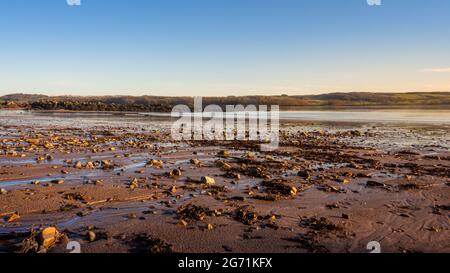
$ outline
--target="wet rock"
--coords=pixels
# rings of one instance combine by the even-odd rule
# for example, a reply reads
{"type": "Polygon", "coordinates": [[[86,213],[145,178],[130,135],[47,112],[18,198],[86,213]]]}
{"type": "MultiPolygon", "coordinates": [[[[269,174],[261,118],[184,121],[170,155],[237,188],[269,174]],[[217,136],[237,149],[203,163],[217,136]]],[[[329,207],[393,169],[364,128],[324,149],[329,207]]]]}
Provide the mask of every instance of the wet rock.
{"type": "Polygon", "coordinates": [[[127,218],[130,219],[136,219],[137,217],[138,216],[134,213],[129,213],[131,214],[128,214],[127,218]]]}
{"type": "Polygon", "coordinates": [[[39,236],[39,240],[40,246],[44,247],[42,248],[48,249],[54,246],[54,245],[57,241],[60,235],[59,231],[54,227],[48,227],[44,229],[43,229],[39,236]]]}
{"type": "Polygon", "coordinates": [[[317,188],[322,191],[327,192],[340,193],[344,193],[347,192],[343,189],[342,188],[327,184],[322,184],[324,185],[319,185],[317,188]]]}
{"type": "Polygon", "coordinates": [[[190,163],[197,166],[201,164],[200,160],[196,159],[192,159],[191,158],[190,163]]]}
{"type": "Polygon", "coordinates": [[[217,167],[218,167],[225,171],[228,171],[232,169],[232,166],[229,164],[225,162],[219,160],[219,161],[216,162],[217,167]]]}
{"type": "Polygon", "coordinates": [[[380,182],[374,181],[367,181],[366,186],[369,187],[374,187],[385,188],[386,186],[385,184],[380,182]]]}
{"type": "Polygon", "coordinates": [[[88,231],[86,235],[87,238],[89,242],[94,242],[96,239],[96,234],[92,231],[88,231]]]}
{"type": "Polygon", "coordinates": [[[36,158],[36,161],[40,162],[41,161],[45,161],[45,157],[41,156],[40,156],[36,158]]]}
{"type": "Polygon", "coordinates": [[[311,177],[311,175],[309,171],[307,170],[301,170],[296,174],[299,176],[305,179],[310,179],[311,177]]]}
{"type": "Polygon", "coordinates": [[[100,179],[101,180],[97,180],[93,183],[97,186],[104,186],[104,181],[100,179]]]}
{"type": "Polygon", "coordinates": [[[3,195],[8,193],[8,191],[6,189],[2,188],[0,190],[0,195],[3,195]]]}
{"type": "Polygon", "coordinates": [[[32,145],[39,145],[40,141],[40,139],[28,139],[25,141],[32,145]]]}
{"type": "Polygon", "coordinates": [[[218,155],[222,157],[230,157],[231,155],[230,151],[226,150],[223,150],[219,152],[218,155]]]}
{"type": "Polygon", "coordinates": [[[106,160],[102,160],[100,163],[101,168],[105,170],[109,169],[113,169],[114,168],[114,164],[110,161],[106,160]]]}
{"type": "Polygon", "coordinates": [[[201,177],[201,183],[208,185],[214,185],[216,183],[214,179],[215,178],[207,177],[209,176],[205,176],[201,177]]]}
{"type": "Polygon", "coordinates": [[[16,212],[12,214],[7,218],[7,222],[10,223],[17,221],[19,219],[20,219],[19,213],[17,212],[16,212]]]}
{"type": "Polygon", "coordinates": [[[77,161],[74,166],[74,168],[81,169],[83,168],[83,166],[81,162],[79,161],[77,161]]]}
{"type": "Polygon", "coordinates": [[[405,184],[401,184],[397,186],[398,190],[406,190],[404,191],[409,190],[418,190],[423,189],[426,187],[415,183],[407,183],[405,184]]]}
{"type": "Polygon", "coordinates": [[[147,163],[148,166],[156,167],[157,168],[161,167],[163,165],[163,161],[162,160],[158,160],[152,159],[153,160],[149,160],[147,163]]]}
{"type": "Polygon", "coordinates": [[[182,173],[180,169],[175,169],[173,170],[168,174],[173,177],[178,177],[182,175],[182,173]]]}
{"type": "Polygon", "coordinates": [[[227,172],[224,176],[228,178],[233,178],[231,179],[239,180],[241,179],[241,175],[239,173],[233,172],[227,172]]]}
{"type": "Polygon", "coordinates": [[[350,183],[350,180],[343,178],[338,178],[337,181],[338,182],[342,184],[346,184],[350,183]]]}
{"type": "Polygon", "coordinates": [[[349,167],[356,169],[361,169],[362,167],[356,163],[352,161],[351,163],[350,161],[349,167]]]}
{"type": "Polygon", "coordinates": [[[52,184],[61,185],[65,183],[65,181],[63,180],[54,180],[51,182],[52,184]]]}
{"type": "Polygon", "coordinates": [[[129,187],[132,191],[133,190],[139,187],[139,183],[137,178],[135,178],[129,183],[129,187]]]}
{"type": "Polygon", "coordinates": [[[338,203],[335,203],[331,204],[327,204],[325,207],[328,209],[336,209],[340,208],[339,204],[338,203]]]}

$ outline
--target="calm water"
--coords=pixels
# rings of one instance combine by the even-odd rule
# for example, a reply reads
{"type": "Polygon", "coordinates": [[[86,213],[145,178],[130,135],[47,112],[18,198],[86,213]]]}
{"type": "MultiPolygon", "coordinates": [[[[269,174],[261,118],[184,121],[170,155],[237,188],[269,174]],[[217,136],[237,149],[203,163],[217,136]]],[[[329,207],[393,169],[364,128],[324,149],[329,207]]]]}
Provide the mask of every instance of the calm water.
{"type": "MultiPolygon", "coordinates": [[[[408,109],[390,110],[359,110],[335,110],[331,111],[327,110],[315,111],[284,111],[280,112],[280,119],[291,121],[330,121],[335,122],[392,123],[425,124],[450,125],[450,110],[426,110],[422,109],[412,110],[408,109]]],[[[86,125],[105,125],[105,123],[112,125],[144,125],[150,123],[159,126],[165,127],[171,123],[170,113],[150,113],[134,114],[112,113],[83,113],[79,112],[65,113],[50,113],[19,111],[0,111],[0,125],[23,123],[39,125],[78,125],[82,123],[86,125]]]]}
{"type": "MultiPolygon", "coordinates": [[[[345,122],[392,122],[409,123],[413,124],[420,123],[429,124],[427,123],[438,124],[450,124],[450,109],[444,110],[407,109],[371,110],[364,110],[359,109],[355,110],[319,110],[297,111],[280,111],[280,120],[299,121],[322,121],[345,122]]],[[[170,114],[164,113],[148,113],[144,114],[150,117],[157,117],[170,116],[170,114]]],[[[255,111],[253,116],[257,116],[255,111]]]]}

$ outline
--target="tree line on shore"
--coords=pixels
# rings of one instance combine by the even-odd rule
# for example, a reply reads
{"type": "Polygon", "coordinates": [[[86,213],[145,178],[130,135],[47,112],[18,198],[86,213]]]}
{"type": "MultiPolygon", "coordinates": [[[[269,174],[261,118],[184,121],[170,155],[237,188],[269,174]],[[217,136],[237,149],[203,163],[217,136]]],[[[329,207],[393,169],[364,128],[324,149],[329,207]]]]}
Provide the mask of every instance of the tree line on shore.
{"type": "MultiPolygon", "coordinates": [[[[289,96],[285,95],[273,96],[251,96],[203,97],[203,105],[215,104],[225,108],[226,105],[279,105],[281,109],[292,107],[328,107],[351,106],[400,106],[423,105],[439,105],[450,106],[450,92],[380,93],[355,92],[353,93],[334,93],[318,95],[300,96],[289,96]]],[[[193,97],[134,96],[92,96],[88,97],[74,96],[54,96],[19,94],[13,94],[0,97],[0,108],[5,109],[19,109],[56,111],[60,110],[73,111],[116,111],[139,112],[170,112],[175,105],[183,104],[193,108],[193,97]]]]}

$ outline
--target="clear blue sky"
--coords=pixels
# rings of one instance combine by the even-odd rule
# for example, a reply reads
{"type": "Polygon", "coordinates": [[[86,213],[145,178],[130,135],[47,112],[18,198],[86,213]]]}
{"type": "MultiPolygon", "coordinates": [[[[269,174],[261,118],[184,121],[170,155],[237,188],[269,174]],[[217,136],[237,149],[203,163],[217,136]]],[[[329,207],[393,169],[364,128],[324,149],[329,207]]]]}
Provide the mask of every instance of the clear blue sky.
{"type": "Polygon", "coordinates": [[[122,94],[143,95],[198,95],[305,94],[338,91],[419,91],[450,90],[450,0],[382,0],[383,5],[376,7],[367,5],[366,0],[81,0],[83,5],[75,7],[68,6],[65,0],[11,0],[2,2],[0,9],[0,94],[20,92],[29,93],[88,95],[122,94]]]}

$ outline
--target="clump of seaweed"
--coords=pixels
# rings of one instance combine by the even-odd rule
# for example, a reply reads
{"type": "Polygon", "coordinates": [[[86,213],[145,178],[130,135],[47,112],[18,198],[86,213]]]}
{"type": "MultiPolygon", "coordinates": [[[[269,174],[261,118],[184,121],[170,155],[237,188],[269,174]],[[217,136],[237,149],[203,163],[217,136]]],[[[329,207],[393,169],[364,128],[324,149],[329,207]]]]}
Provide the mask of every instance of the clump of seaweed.
{"type": "Polygon", "coordinates": [[[321,244],[320,244],[317,232],[311,231],[305,234],[301,234],[299,235],[300,236],[284,239],[291,242],[298,243],[300,247],[307,250],[308,252],[313,253],[326,253],[330,252],[326,247],[321,244]]]}
{"type": "Polygon", "coordinates": [[[303,226],[310,228],[316,231],[322,232],[323,231],[338,231],[343,229],[324,217],[322,217],[318,219],[314,217],[313,217],[311,218],[302,219],[300,224],[303,226]]]}
{"type": "Polygon", "coordinates": [[[235,215],[236,220],[237,220],[243,223],[243,224],[250,225],[254,224],[257,221],[258,217],[256,213],[254,212],[252,212],[242,208],[240,208],[236,210],[236,217],[235,215]]]}
{"type": "Polygon", "coordinates": [[[84,194],[77,192],[75,193],[68,193],[64,194],[63,198],[67,200],[84,201],[86,200],[86,198],[85,194],[84,194]]]}
{"type": "Polygon", "coordinates": [[[188,222],[198,221],[202,221],[209,212],[209,210],[205,208],[198,206],[190,204],[189,205],[182,207],[179,208],[177,212],[178,218],[181,220],[188,222]]]}
{"type": "Polygon", "coordinates": [[[294,197],[296,196],[298,191],[296,187],[285,184],[283,180],[274,180],[270,181],[263,181],[261,185],[265,187],[265,191],[270,194],[282,196],[287,197],[292,196],[290,197],[294,197]]]}
{"type": "Polygon", "coordinates": [[[141,252],[139,253],[145,252],[154,254],[157,253],[171,253],[173,252],[171,243],[170,245],[165,241],[147,234],[140,234],[134,238],[132,242],[134,246],[136,252],[141,252]]]}

